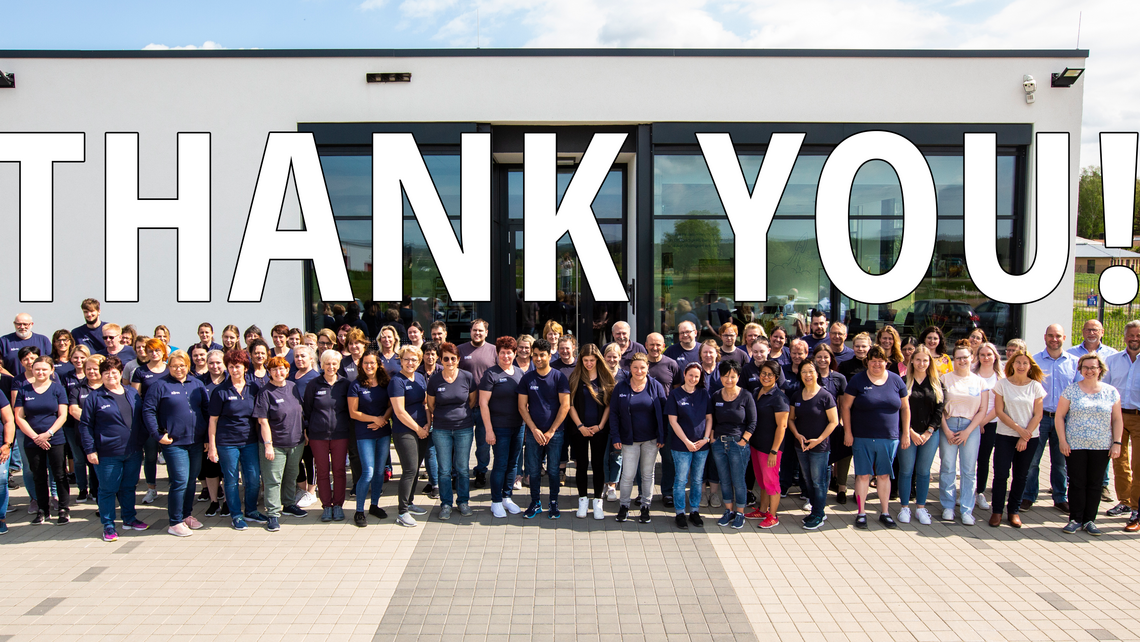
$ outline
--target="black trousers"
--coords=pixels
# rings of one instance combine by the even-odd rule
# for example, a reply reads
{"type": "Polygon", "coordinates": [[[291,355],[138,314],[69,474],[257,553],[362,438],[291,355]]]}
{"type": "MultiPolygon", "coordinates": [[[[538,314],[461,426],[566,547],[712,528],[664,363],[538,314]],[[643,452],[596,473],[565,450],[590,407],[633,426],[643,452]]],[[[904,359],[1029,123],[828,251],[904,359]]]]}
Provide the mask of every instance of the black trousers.
{"type": "Polygon", "coordinates": [[[977,474],[976,493],[982,493],[985,491],[986,485],[989,478],[990,472],[991,457],[996,443],[996,422],[983,425],[980,441],[980,445],[977,463],[977,474]]]}
{"type": "MultiPolygon", "coordinates": [[[[1010,515],[1018,514],[1031,460],[1037,448],[1038,438],[1030,439],[1025,450],[1020,452],[1016,451],[1018,437],[998,434],[995,438],[993,458],[994,466],[993,471],[994,475],[991,506],[994,512],[1001,513],[1003,504],[1007,506],[1006,512],[1010,515]],[[1007,483],[1009,483],[1009,493],[1007,502],[1007,483]],[[1010,480],[1012,467],[1012,482],[1010,480]]],[[[1097,486],[1098,498],[1100,490],[1098,481],[1097,486]]]]}
{"type": "Polygon", "coordinates": [[[49,472],[55,479],[60,511],[68,509],[70,489],[66,472],[65,461],[65,444],[54,445],[48,450],[44,450],[26,437],[22,445],[23,455],[26,459],[31,470],[36,491],[36,495],[39,500],[39,510],[46,514],[50,513],[50,488],[48,476],[49,472]]]}
{"type": "Polygon", "coordinates": [[[1066,461],[1069,479],[1069,492],[1070,520],[1083,524],[1095,521],[1099,509],[1103,478],[1110,459],[1108,450],[1072,450],[1066,461]]]}
{"type": "Polygon", "coordinates": [[[591,437],[587,438],[581,435],[577,428],[570,428],[574,433],[574,443],[571,449],[575,462],[575,479],[579,497],[588,497],[588,476],[589,462],[593,461],[593,481],[594,497],[599,499],[603,496],[605,485],[604,469],[610,432],[608,426],[591,437]]]}

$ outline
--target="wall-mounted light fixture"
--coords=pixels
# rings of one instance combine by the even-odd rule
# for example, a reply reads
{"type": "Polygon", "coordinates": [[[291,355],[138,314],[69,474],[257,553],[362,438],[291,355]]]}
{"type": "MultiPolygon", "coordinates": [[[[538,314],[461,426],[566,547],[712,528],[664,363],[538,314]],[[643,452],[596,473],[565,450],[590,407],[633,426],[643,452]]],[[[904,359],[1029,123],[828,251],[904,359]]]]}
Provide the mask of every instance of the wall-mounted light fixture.
{"type": "Polygon", "coordinates": [[[1085,68],[1065,68],[1062,73],[1051,73],[1051,87],[1071,87],[1084,72],[1085,68]]]}
{"type": "Polygon", "coordinates": [[[411,73],[404,72],[396,73],[384,72],[386,73],[366,73],[366,81],[369,83],[388,83],[399,82],[406,83],[411,81],[411,73]]]}
{"type": "Polygon", "coordinates": [[[14,88],[15,82],[14,73],[5,73],[0,70],[0,88],[14,88]]]}

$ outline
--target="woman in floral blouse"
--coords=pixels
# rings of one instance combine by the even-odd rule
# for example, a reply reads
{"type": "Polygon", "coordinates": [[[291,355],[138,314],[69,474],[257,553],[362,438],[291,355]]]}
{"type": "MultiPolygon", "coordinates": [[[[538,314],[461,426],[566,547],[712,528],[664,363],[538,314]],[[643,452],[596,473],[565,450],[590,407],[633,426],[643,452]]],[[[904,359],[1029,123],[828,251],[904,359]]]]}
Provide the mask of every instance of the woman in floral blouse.
{"type": "Polygon", "coordinates": [[[1094,522],[1099,506],[1102,480],[1109,459],[1120,457],[1123,424],[1119,392],[1115,388],[1100,381],[1108,371],[1104,362],[1097,353],[1089,353],[1079,359],[1078,368],[1083,380],[1067,385],[1058,402],[1055,421],[1062,454],[1066,457],[1066,461],[1070,484],[1070,522],[1061,530],[1069,535],[1083,528],[1089,535],[1101,535],[1094,522]]]}

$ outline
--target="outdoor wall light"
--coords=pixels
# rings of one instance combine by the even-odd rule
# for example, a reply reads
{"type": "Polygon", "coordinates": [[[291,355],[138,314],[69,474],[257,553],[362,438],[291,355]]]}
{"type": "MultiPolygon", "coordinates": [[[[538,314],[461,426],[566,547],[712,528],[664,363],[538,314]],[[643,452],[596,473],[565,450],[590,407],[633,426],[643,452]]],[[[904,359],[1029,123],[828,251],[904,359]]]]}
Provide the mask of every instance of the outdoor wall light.
{"type": "Polygon", "coordinates": [[[0,88],[14,88],[15,84],[14,73],[5,73],[0,70],[0,88]]]}
{"type": "Polygon", "coordinates": [[[402,73],[366,73],[366,81],[369,83],[386,83],[399,82],[406,83],[411,81],[411,73],[404,72],[402,73]]]}
{"type": "Polygon", "coordinates": [[[1051,87],[1071,87],[1084,72],[1085,68],[1065,68],[1062,73],[1051,73],[1051,87]]]}
{"type": "Polygon", "coordinates": [[[1030,75],[1027,74],[1023,76],[1023,88],[1026,94],[1025,98],[1027,103],[1031,104],[1035,102],[1035,92],[1037,88],[1035,79],[1030,75]]]}

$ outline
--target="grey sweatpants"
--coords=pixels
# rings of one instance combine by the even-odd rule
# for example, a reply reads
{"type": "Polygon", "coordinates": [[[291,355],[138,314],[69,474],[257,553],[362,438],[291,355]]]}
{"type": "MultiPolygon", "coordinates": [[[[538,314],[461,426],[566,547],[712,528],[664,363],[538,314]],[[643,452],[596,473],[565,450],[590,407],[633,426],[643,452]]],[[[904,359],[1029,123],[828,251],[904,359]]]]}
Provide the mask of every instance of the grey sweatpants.
{"type": "Polygon", "coordinates": [[[622,471],[620,483],[620,505],[629,507],[631,502],[631,493],[635,476],[640,472],[641,482],[641,505],[647,507],[651,505],[654,485],[654,471],[658,449],[656,440],[650,440],[622,446],[622,471]]]}

